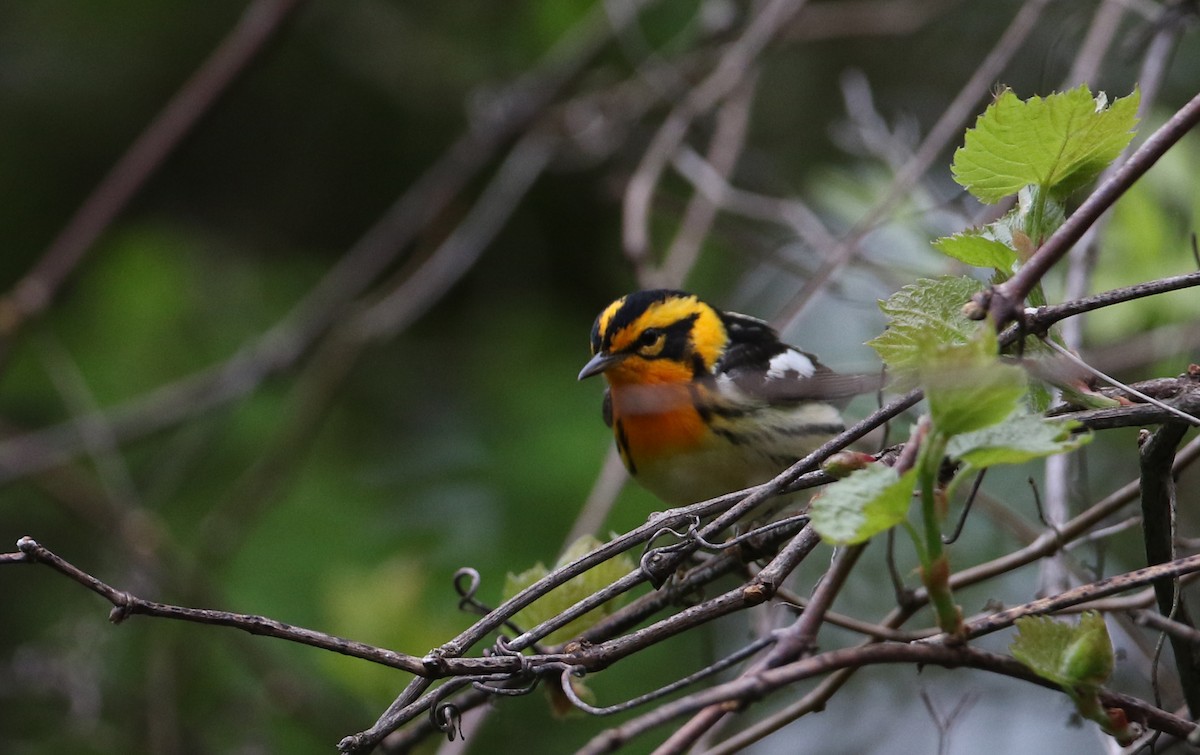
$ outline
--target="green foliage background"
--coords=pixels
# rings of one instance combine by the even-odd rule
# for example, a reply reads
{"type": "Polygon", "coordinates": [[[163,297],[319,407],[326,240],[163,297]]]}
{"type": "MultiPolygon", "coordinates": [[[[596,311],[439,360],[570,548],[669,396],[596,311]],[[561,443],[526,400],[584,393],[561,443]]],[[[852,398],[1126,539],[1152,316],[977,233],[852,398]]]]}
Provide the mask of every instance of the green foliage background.
{"type": "MultiPolygon", "coordinates": [[[[498,601],[505,574],[555,559],[611,441],[599,418],[599,386],[575,381],[596,311],[636,284],[620,250],[620,189],[655,124],[643,121],[628,137],[628,147],[596,163],[566,161],[542,179],[467,277],[410,329],[365,353],[328,403],[311,404],[296,371],[271,378],[249,397],[162,433],[0,487],[0,543],[28,535],[117,587],[154,600],[254,613],[419,655],[456,634],[472,617],[457,611],[450,578],[460,565],[481,570],[484,602],[498,601]],[[312,432],[288,432],[309,411],[312,432]]],[[[25,330],[7,356],[0,377],[0,422],[13,436],[67,419],[90,406],[111,407],[229,357],[288,311],[378,215],[468,126],[468,102],[525,71],[592,6],[582,1],[413,3],[355,0],[309,3],[258,65],[212,112],[93,249],[47,317],[25,330]]],[[[405,675],[339,656],[219,629],[137,618],[113,628],[102,600],[43,568],[0,568],[0,752],[329,752],[340,737],[369,726],[407,681],[405,675]]],[[[238,17],[242,3],[129,0],[111,3],[5,3],[0,12],[0,291],[20,279],[100,176],[238,17]]],[[[764,60],[746,160],[759,189],[801,194],[843,233],[887,183],[890,174],[875,156],[842,148],[845,115],[838,77],[850,67],[866,74],[884,116],[910,118],[922,133],[935,121],[1020,3],[953,3],[911,35],[782,45],[764,60]]],[[[871,368],[871,352],[861,345],[883,325],[875,303],[919,274],[956,273],[928,246],[938,222],[934,198],[916,195],[868,247],[869,266],[854,269],[787,334],[838,369],[871,368]]],[[[1200,146],[1193,136],[1134,188],[1115,210],[1096,285],[1109,288],[1188,269],[1199,199],[1200,146]]],[[[782,232],[733,221],[710,238],[688,286],[720,304],[768,318],[803,281],[771,255],[790,240],[782,232]]],[[[1002,80],[1022,96],[1058,88],[1094,3],[1058,3],[1002,80]]],[[[512,743],[519,752],[563,752],[609,722],[581,718],[549,723],[545,701],[536,695],[502,702],[483,741],[512,743]]],[[[649,652],[633,674],[609,673],[587,681],[602,701],[622,699],[695,670],[728,643],[712,631],[649,652]]],[[[1093,344],[1119,344],[1157,326],[1196,323],[1195,293],[1182,292],[1100,313],[1088,320],[1093,344]]],[[[880,705],[875,732],[913,724],[887,718],[892,695],[875,688],[830,711],[823,752],[866,752],[868,744],[839,729],[858,705],[880,705]]],[[[1095,445],[1091,491],[1104,491],[1134,474],[1128,436],[1095,445]]],[[[695,2],[662,2],[644,17],[647,44],[684,45],[675,32],[697,11],[695,2]]],[[[1168,109],[1192,94],[1200,60],[1190,38],[1179,50],[1161,100],[1168,109]]],[[[630,527],[661,504],[628,488],[601,534],[630,527]]],[[[1115,58],[1092,88],[1125,94],[1135,82],[1135,57],[1115,58]]],[[[1177,373],[1195,355],[1169,350],[1124,378],[1177,373]]],[[[1012,544],[982,524],[963,551],[982,558],[1012,544]]],[[[667,240],[679,213],[664,201],[655,243],[667,240]]],[[[629,68],[611,50],[595,75],[629,68]]],[[[951,195],[948,150],[934,176],[951,195]]],[[[872,586],[860,586],[851,606],[874,606],[872,586]]],[[[1109,556],[1138,558],[1133,538],[1109,556]]],[[[682,200],[685,188],[673,177],[666,192],[682,200]]],[[[740,639],[748,628],[731,622],[721,629],[740,639]]],[[[454,206],[443,221],[450,228],[466,207],[454,206]]],[[[418,256],[441,239],[422,238],[418,256]]]]}

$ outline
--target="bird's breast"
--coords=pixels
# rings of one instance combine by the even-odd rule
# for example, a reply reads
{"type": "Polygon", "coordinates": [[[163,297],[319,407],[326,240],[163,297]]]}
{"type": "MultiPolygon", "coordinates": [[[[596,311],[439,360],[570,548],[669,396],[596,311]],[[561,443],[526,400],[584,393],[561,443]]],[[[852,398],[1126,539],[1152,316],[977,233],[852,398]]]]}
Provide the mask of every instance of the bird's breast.
{"type": "Polygon", "coordinates": [[[662,383],[658,384],[611,384],[612,411],[614,432],[624,461],[632,474],[638,474],[639,466],[653,463],[659,459],[695,449],[707,443],[709,432],[697,406],[694,393],[698,388],[688,383],[662,383]]]}

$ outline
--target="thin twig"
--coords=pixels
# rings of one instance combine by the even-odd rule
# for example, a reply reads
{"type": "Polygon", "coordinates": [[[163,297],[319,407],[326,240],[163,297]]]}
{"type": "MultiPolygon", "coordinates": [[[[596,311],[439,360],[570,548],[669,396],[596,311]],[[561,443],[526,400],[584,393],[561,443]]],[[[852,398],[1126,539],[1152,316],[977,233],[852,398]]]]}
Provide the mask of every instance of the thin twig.
{"type": "Polygon", "coordinates": [[[1115,379],[1096,369],[1077,356],[1047,337],[1041,340],[1054,351],[1101,380],[1129,395],[1138,398],[1163,410],[1173,417],[1191,425],[1200,426],[1200,417],[1181,410],[1115,379]]]}
{"type": "MultiPolygon", "coordinates": [[[[642,281],[656,286],[681,287],[686,276],[698,259],[701,247],[716,217],[718,204],[701,192],[697,192],[690,200],[675,236],[667,249],[661,265],[650,281],[642,281]]],[[[756,77],[753,70],[747,74],[745,82],[724,103],[717,111],[715,129],[704,161],[725,180],[736,166],[745,142],[756,88],[756,77]]]]}
{"type": "MultiPolygon", "coordinates": [[[[1200,571],[1200,555],[1193,555],[1100,580],[1065,591],[1061,593],[990,614],[982,618],[964,624],[964,635],[970,639],[1010,627],[1016,619],[1027,616],[1046,614],[1119,593],[1160,580],[1169,580],[1188,574],[1200,571]]],[[[944,634],[924,641],[933,642],[945,640],[944,634]]]]}
{"type": "Polygon", "coordinates": [[[776,319],[777,323],[788,324],[797,319],[813,296],[841,269],[853,259],[861,242],[894,207],[911,192],[913,186],[929,169],[948,144],[960,136],[962,126],[979,100],[987,94],[1001,72],[1035,28],[1048,0],[1026,0],[997,42],[942,113],[912,157],[896,175],[885,194],[858,222],[855,228],[836,248],[826,251],[822,267],[807,280],[776,319]]]}
{"type": "Polygon", "coordinates": [[[1194,647],[1200,646],[1200,631],[1189,625],[1168,618],[1157,611],[1149,610],[1136,610],[1131,612],[1135,623],[1162,631],[1189,644],[1194,647]]]}
{"type": "Polygon", "coordinates": [[[289,625],[261,616],[175,606],[142,599],[112,587],[61,558],[29,537],[22,537],[17,544],[23,558],[18,558],[16,554],[6,554],[1,563],[42,563],[108,600],[114,607],[110,614],[110,620],[118,624],[131,615],[141,615],[235,628],[252,634],[278,638],[347,655],[416,674],[427,673],[422,659],[315,631],[289,625]]]}
{"type": "MultiPolygon", "coordinates": [[[[1070,317],[1125,302],[1200,285],[1200,272],[1192,272],[1114,289],[1097,294],[1052,305],[1047,305],[1032,309],[1027,309],[1024,313],[1026,332],[1033,333],[1044,333],[1055,323],[1070,317]]],[[[1015,333],[1015,329],[1010,329],[1004,334],[1015,333]]]]}
{"type": "Polygon", "coordinates": [[[758,56],[775,37],[791,17],[804,5],[806,0],[769,0],[752,18],[741,35],[726,49],[710,74],[686,94],[668,116],[647,148],[626,189],[623,204],[623,245],[626,253],[639,270],[650,254],[649,219],[654,188],[673,155],[683,142],[692,123],[696,118],[709,111],[742,84],[758,56]]]}

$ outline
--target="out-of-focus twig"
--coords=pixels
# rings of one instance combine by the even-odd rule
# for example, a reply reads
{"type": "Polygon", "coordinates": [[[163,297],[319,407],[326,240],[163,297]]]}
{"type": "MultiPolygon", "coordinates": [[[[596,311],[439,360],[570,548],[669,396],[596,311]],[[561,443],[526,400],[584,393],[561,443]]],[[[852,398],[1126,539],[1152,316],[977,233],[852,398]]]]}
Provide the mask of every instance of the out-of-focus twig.
{"type": "Polygon", "coordinates": [[[785,327],[795,320],[815,294],[825,286],[826,282],[853,259],[862,241],[875,227],[911,190],[913,184],[928,171],[939,154],[961,133],[962,125],[970,115],[975,105],[989,90],[996,78],[1035,28],[1048,0],[1026,0],[996,43],[931,129],[912,157],[896,175],[887,192],[859,221],[854,230],[834,248],[824,251],[825,258],[821,267],[792,298],[775,321],[785,327]]]}
{"type": "Polygon", "coordinates": [[[806,0],[769,0],[752,18],[740,36],[725,49],[713,70],[706,78],[688,92],[670,113],[653,138],[626,188],[623,204],[623,243],[626,254],[639,270],[646,264],[650,251],[649,218],[654,190],[665,168],[684,140],[693,121],[714,108],[744,82],[758,55],[779,33],[781,29],[804,4],[806,0]]]}

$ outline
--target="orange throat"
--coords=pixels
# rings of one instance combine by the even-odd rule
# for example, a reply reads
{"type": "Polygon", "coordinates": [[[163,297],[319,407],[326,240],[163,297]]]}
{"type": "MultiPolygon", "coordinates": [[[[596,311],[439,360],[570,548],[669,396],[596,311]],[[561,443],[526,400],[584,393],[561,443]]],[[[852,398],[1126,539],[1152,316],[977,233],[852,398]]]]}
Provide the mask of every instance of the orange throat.
{"type": "Polygon", "coordinates": [[[693,393],[696,389],[691,382],[628,382],[610,379],[613,425],[618,447],[628,469],[635,474],[639,465],[651,464],[666,456],[694,449],[704,444],[708,435],[708,430],[695,404],[693,393]]]}

